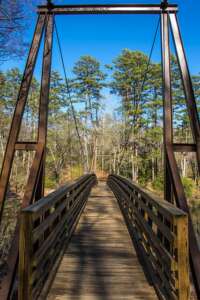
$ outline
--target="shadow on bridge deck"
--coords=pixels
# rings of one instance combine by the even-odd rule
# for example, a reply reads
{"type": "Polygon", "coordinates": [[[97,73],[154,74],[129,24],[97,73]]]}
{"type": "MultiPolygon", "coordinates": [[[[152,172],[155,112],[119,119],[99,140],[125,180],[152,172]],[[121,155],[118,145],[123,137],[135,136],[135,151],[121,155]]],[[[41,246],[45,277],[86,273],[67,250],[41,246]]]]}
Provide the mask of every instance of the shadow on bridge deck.
{"type": "Polygon", "coordinates": [[[148,282],[141,267],[124,221],[116,200],[109,188],[107,187],[105,182],[99,182],[98,186],[93,189],[75,232],[62,260],[48,296],[48,300],[58,299],[97,300],[107,300],[128,299],[137,300],[141,299],[150,300],[157,299],[154,289],[148,282]]]}

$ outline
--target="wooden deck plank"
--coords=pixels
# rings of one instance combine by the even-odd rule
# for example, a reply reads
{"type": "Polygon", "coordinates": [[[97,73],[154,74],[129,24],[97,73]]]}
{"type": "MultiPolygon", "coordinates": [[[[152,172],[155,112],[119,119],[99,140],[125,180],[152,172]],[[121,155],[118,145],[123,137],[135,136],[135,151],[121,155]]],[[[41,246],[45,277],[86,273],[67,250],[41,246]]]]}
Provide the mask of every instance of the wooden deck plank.
{"type": "Polygon", "coordinates": [[[157,299],[154,289],[147,281],[137,257],[137,256],[116,200],[109,188],[107,187],[105,182],[99,182],[98,186],[93,189],[75,232],[63,258],[51,288],[48,296],[48,300],[117,300],[153,300],[157,299]]]}

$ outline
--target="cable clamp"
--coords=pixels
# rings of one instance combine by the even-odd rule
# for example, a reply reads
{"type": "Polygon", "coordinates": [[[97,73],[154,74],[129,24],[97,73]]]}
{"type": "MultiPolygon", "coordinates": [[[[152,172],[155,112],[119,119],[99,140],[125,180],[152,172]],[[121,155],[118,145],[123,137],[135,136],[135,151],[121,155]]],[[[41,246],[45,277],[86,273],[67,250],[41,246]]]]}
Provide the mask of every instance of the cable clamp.
{"type": "Polygon", "coordinates": [[[49,10],[53,9],[54,5],[52,2],[52,0],[47,0],[47,7],[49,10]]]}
{"type": "Polygon", "coordinates": [[[168,1],[169,0],[164,0],[161,2],[161,6],[160,6],[163,11],[167,9],[169,4],[168,1]]]}

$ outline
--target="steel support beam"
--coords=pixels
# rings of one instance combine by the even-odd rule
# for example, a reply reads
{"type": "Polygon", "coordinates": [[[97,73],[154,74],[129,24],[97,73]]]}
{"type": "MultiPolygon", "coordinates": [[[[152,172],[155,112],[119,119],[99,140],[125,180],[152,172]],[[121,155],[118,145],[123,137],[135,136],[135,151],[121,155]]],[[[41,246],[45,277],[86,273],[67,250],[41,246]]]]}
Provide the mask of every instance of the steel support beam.
{"type": "Polygon", "coordinates": [[[19,141],[15,144],[15,150],[19,150],[30,151],[35,151],[37,147],[37,142],[27,142],[29,141],[25,142],[19,141]]]}
{"type": "Polygon", "coordinates": [[[45,41],[43,57],[42,77],[41,81],[40,100],[39,109],[39,113],[38,136],[38,142],[44,146],[44,150],[43,161],[39,175],[39,179],[35,196],[36,200],[40,199],[44,194],[45,169],[46,146],[47,134],[48,111],[49,99],[50,80],[51,68],[52,53],[53,39],[54,19],[54,15],[49,14],[47,18],[47,22],[45,34],[45,41]]]}
{"type": "Polygon", "coordinates": [[[46,145],[47,130],[48,112],[49,97],[50,81],[51,66],[52,52],[53,37],[54,19],[53,15],[49,14],[47,18],[47,23],[45,33],[45,41],[43,57],[42,77],[41,82],[40,100],[39,109],[39,116],[38,137],[38,142],[43,144],[46,145]]]}
{"type": "Polygon", "coordinates": [[[0,179],[0,223],[1,221],[2,215],[6,196],[7,188],[10,176],[15,150],[15,145],[17,141],[20,129],[22,119],[24,110],[27,100],[29,90],[34,69],[38,53],[43,31],[45,22],[46,15],[39,15],[38,20],[32,43],[26,65],[22,81],[19,92],[16,106],[12,122],[7,144],[3,162],[2,167],[0,179]]]}
{"type": "Polygon", "coordinates": [[[175,143],[174,142],[173,147],[174,152],[196,152],[196,144],[189,144],[179,143],[175,143]]]}
{"type": "MultiPolygon", "coordinates": [[[[42,14],[45,13],[51,12],[54,14],[161,14],[163,10],[160,5],[154,4],[156,5],[150,4],[145,5],[139,4],[112,4],[108,5],[107,4],[103,5],[54,5],[38,6],[38,13],[42,14]]],[[[179,6],[175,5],[168,5],[167,9],[166,7],[166,12],[173,13],[173,12],[177,12],[179,6]]]]}
{"type": "Polygon", "coordinates": [[[173,141],[172,117],[172,102],[171,81],[170,58],[169,33],[169,17],[167,12],[163,11],[161,15],[161,37],[162,59],[163,85],[163,112],[164,118],[163,116],[164,124],[164,196],[167,201],[173,202],[173,194],[171,178],[169,168],[168,159],[166,151],[166,145],[172,145],[173,141]]]}
{"type": "Polygon", "coordinates": [[[198,168],[200,173],[200,123],[196,104],[195,97],[190,74],[183,45],[179,28],[176,14],[172,14],[169,16],[172,32],[172,33],[176,50],[177,57],[180,69],[186,100],[188,112],[189,117],[193,136],[194,141],[196,144],[198,168]]]}

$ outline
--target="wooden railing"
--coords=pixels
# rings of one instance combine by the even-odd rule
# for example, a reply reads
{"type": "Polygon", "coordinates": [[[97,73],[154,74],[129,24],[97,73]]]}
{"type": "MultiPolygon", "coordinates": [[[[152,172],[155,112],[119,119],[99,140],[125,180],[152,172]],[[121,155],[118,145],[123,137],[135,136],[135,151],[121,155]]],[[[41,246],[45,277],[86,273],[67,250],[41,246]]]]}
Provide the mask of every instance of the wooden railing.
{"type": "Polygon", "coordinates": [[[114,175],[108,176],[108,184],[114,193],[118,201],[126,221],[130,234],[138,249],[142,260],[145,264],[146,271],[151,275],[151,279],[159,298],[168,300],[174,299],[185,300],[189,299],[189,284],[188,239],[188,219],[187,214],[170,203],[160,199],[142,189],[134,183],[120,176],[114,175]]]}
{"type": "MultiPolygon", "coordinates": [[[[174,152],[173,151],[172,146],[168,145],[166,147],[166,154],[168,158],[168,161],[167,165],[170,176],[170,177],[172,188],[174,195],[174,199],[178,207],[188,214],[188,218],[189,240],[189,246],[190,268],[194,285],[196,290],[196,299],[200,300],[200,249],[198,245],[197,237],[195,231],[188,203],[182,182],[179,170],[175,156],[174,152]]],[[[199,165],[200,167],[200,163],[199,161],[199,165]]]]}
{"type": "Polygon", "coordinates": [[[75,182],[62,187],[22,211],[21,215],[20,234],[19,265],[19,300],[43,299],[47,296],[48,289],[54,276],[65,249],[70,238],[88,197],[90,190],[97,180],[94,174],[84,175],[75,182]]]}

